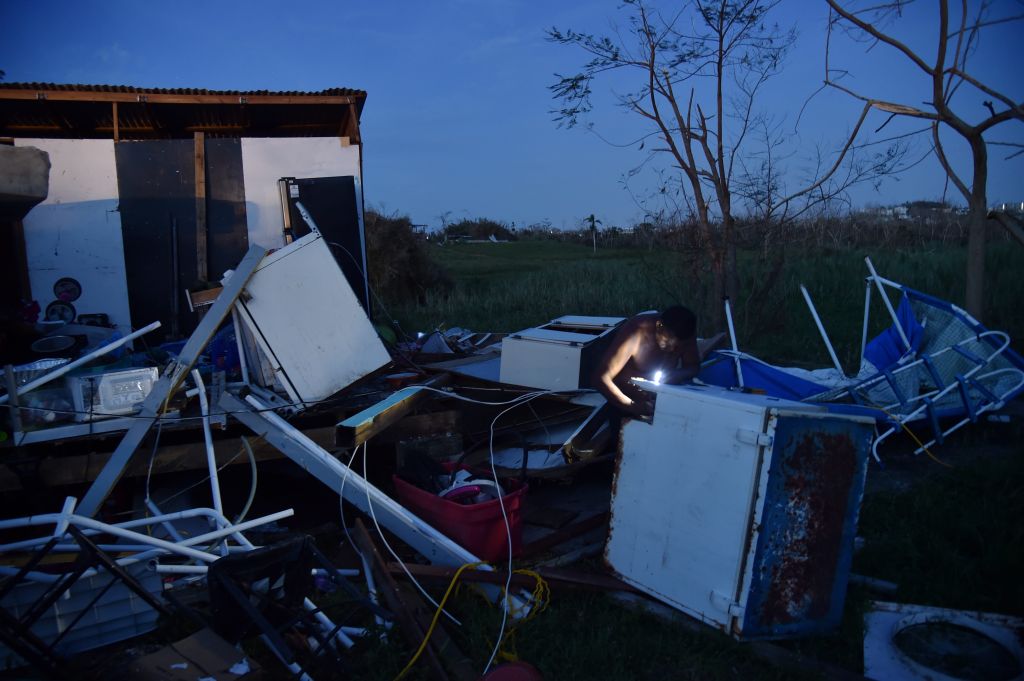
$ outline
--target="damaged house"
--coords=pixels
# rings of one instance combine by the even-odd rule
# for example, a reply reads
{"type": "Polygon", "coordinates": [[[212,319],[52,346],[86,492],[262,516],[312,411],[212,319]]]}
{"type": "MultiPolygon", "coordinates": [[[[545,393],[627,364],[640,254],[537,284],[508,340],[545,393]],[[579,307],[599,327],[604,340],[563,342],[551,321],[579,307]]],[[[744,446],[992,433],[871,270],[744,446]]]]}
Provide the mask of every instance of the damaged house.
{"type": "MultiPolygon", "coordinates": [[[[186,293],[216,285],[225,271],[236,266],[252,243],[275,249],[310,231],[296,205],[302,203],[330,243],[360,302],[368,309],[362,217],[362,153],[359,120],[367,93],[343,87],[316,92],[221,91],[74,85],[0,83],[0,141],[17,149],[28,146],[46,153],[50,164],[48,194],[27,216],[5,215],[0,233],[0,251],[6,254],[2,307],[19,310],[27,301],[38,301],[42,320],[71,322],[87,314],[86,320],[125,333],[156,320],[162,326],[149,340],[186,338],[199,320],[186,293]]],[[[14,172],[14,161],[2,165],[14,172]]]]}

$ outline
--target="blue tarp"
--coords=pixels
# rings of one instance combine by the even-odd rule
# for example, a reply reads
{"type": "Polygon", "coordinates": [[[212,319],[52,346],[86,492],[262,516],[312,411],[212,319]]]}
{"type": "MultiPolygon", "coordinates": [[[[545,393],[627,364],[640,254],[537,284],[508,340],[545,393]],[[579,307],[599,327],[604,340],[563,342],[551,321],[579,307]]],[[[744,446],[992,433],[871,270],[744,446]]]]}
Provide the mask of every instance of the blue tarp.
{"type": "MultiPolygon", "coordinates": [[[[874,367],[880,371],[887,369],[896,364],[898,360],[908,352],[899,334],[897,327],[894,323],[869,342],[865,347],[864,356],[874,367]]],[[[899,323],[911,345],[911,352],[918,351],[923,339],[924,329],[914,316],[911,304],[905,291],[896,313],[899,323]]]]}

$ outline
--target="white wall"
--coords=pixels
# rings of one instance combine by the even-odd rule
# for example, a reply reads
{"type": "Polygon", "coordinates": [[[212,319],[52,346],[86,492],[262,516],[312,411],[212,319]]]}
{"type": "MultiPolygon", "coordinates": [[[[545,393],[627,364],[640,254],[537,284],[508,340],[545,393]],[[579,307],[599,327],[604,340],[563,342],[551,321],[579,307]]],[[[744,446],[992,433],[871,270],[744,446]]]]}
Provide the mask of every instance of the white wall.
{"type": "Polygon", "coordinates": [[[342,146],[338,137],[305,137],[301,138],[242,138],[241,143],[249,244],[278,249],[284,245],[282,210],[278,189],[278,180],[283,177],[307,178],[341,176],[354,176],[356,180],[356,195],[359,202],[359,216],[362,221],[361,183],[358,145],[342,146]]]}
{"type": "Polygon", "coordinates": [[[46,151],[50,158],[49,192],[46,200],[32,209],[23,220],[31,293],[43,309],[54,299],[53,284],[62,277],[72,277],[82,284],[83,295],[72,303],[78,313],[106,313],[122,333],[128,333],[131,327],[118,199],[116,167],[113,140],[15,139],[16,146],[32,146],[46,151]]]}

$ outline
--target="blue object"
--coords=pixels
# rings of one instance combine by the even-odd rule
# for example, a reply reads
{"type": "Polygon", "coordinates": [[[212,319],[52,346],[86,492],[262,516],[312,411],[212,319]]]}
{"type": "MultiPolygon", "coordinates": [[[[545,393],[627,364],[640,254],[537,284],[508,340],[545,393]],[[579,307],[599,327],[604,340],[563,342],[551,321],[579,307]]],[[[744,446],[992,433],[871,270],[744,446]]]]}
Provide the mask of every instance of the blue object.
{"type": "Polygon", "coordinates": [[[743,617],[743,638],[778,638],[830,631],[839,626],[843,611],[859,512],[874,428],[867,422],[781,414],[774,435],[774,448],[760,524],[749,594],[743,617]]]}

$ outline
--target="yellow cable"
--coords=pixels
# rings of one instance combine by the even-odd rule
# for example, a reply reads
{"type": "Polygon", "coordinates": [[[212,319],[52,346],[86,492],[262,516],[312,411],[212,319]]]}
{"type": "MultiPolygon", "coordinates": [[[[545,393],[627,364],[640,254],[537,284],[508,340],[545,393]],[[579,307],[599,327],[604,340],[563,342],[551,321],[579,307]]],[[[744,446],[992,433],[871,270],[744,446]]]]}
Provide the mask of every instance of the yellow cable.
{"type": "Polygon", "coordinates": [[[909,427],[897,417],[880,405],[876,403],[872,403],[872,405],[885,413],[892,419],[899,423],[901,427],[917,444],[922,451],[928,455],[933,461],[949,468],[954,468],[954,466],[939,459],[934,455],[930,451],[909,427]]]}
{"type": "Polygon", "coordinates": [[[398,681],[404,677],[410,670],[425,649],[434,630],[442,612],[445,604],[452,592],[459,578],[464,570],[481,566],[487,564],[481,562],[464,564],[457,570],[450,583],[442,599],[422,642],[412,658],[401,672],[395,677],[394,681],[398,681]]]}
{"type": "MultiPolygon", "coordinates": [[[[464,564],[457,571],[453,577],[442,599],[422,642],[412,658],[401,672],[395,677],[394,681],[399,681],[407,674],[425,649],[440,617],[445,604],[455,588],[462,573],[466,569],[479,567],[488,563],[482,562],[464,564]]],[[[546,608],[550,598],[550,588],[544,579],[536,572],[524,569],[513,570],[513,574],[522,574],[533,577],[536,581],[530,602],[535,605],[523,618],[517,618],[519,624],[530,620],[546,608]]],[[[502,659],[513,661],[517,660],[515,653],[500,650],[499,655],[502,659]]],[[[514,633],[516,626],[509,628],[502,640],[503,643],[510,640],[514,633]]],[[[512,612],[515,618],[516,613],[512,612]]]]}

